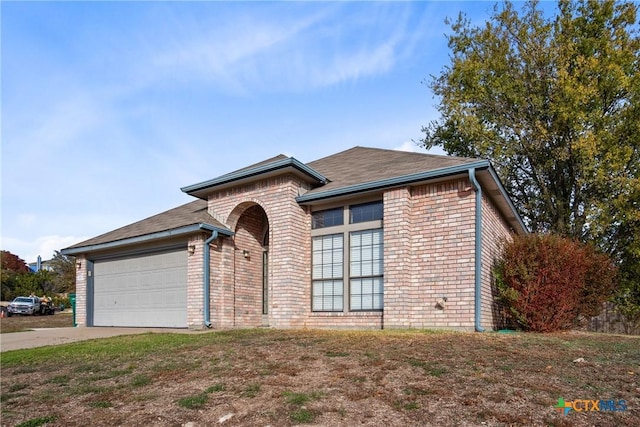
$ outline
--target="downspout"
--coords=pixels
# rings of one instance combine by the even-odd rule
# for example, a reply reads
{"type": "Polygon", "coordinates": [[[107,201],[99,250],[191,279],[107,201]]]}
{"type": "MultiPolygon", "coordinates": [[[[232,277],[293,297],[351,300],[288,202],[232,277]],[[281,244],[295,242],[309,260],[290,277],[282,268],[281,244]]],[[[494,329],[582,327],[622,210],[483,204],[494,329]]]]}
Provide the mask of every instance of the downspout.
{"type": "Polygon", "coordinates": [[[474,167],[469,170],[469,177],[475,191],[475,330],[478,332],[484,332],[485,330],[481,325],[481,267],[482,233],[482,189],[476,178],[474,167]]]}
{"type": "Polygon", "coordinates": [[[204,320],[204,324],[206,328],[211,328],[210,315],[210,249],[209,245],[218,237],[218,230],[213,230],[211,235],[204,243],[204,274],[203,285],[204,307],[204,320]]]}

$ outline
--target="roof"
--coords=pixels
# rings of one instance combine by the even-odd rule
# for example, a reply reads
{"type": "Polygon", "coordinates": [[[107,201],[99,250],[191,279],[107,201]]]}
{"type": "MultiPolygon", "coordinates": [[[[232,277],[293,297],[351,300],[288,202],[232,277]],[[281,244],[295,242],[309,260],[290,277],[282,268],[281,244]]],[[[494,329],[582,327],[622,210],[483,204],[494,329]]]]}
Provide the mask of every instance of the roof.
{"type": "Polygon", "coordinates": [[[201,230],[216,231],[227,236],[234,235],[227,227],[211,216],[207,210],[207,202],[202,200],[196,200],[142,220],[63,249],[62,254],[71,254],[142,242],[163,237],[170,237],[197,232],[201,230]]]}
{"type": "Polygon", "coordinates": [[[257,180],[262,180],[267,178],[285,173],[291,173],[315,185],[321,185],[327,183],[327,178],[296,159],[292,157],[287,157],[281,154],[275,157],[218,177],[213,179],[181,188],[182,191],[190,195],[206,200],[211,192],[230,187],[235,187],[242,184],[257,180]]]}
{"type": "Polygon", "coordinates": [[[229,237],[234,233],[209,215],[207,209],[207,196],[212,192],[287,173],[291,173],[311,183],[311,190],[296,199],[301,205],[358,194],[365,194],[399,186],[416,184],[457,175],[469,174],[471,169],[478,171],[478,178],[487,192],[496,202],[504,216],[514,229],[525,231],[526,227],[512,203],[497,175],[487,160],[471,158],[437,155],[363,147],[358,146],[305,164],[293,158],[282,154],[210,180],[184,187],[182,191],[200,199],[77,244],[63,250],[63,254],[74,254],[180,235],[206,230],[211,232],[216,231],[229,237]]]}
{"type": "Polygon", "coordinates": [[[445,168],[451,166],[472,163],[479,159],[438,155],[357,146],[306,164],[329,178],[331,182],[321,188],[316,189],[311,191],[324,191],[362,183],[375,181],[422,172],[445,168]]]}
{"type": "Polygon", "coordinates": [[[481,163],[486,167],[489,163],[480,159],[447,156],[364,147],[357,146],[342,152],[317,160],[307,163],[308,166],[329,178],[330,182],[307,192],[302,200],[307,200],[319,198],[324,194],[333,195],[340,193],[352,193],[361,191],[364,187],[375,187],[377,183],[389,182],[390,186],[402,182],[410,182],[413,178],[418,179],[423,175],[448,175],[447,170],[457,171],[458,166],[465,170],[469,167],[481,163]],[[432,174],[435,170],[443,173],[432,174]]]}

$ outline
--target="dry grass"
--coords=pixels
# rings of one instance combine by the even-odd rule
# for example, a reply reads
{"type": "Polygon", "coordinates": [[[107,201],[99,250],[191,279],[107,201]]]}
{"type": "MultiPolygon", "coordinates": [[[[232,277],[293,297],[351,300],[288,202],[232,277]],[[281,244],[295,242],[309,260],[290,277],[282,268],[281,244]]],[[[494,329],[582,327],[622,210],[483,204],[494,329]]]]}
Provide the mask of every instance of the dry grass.
{"type": "Polygon", "coordinates": [[[68,310],[63,312],[57,312],[53,315],[48,315],[42,316],[38,315],[34,316],[26,316],[16,315],[9,317],[0,318],[0,333],[7,333],[27,331],[36,328],[48,328],[73,327],[72,312],[68,310]]]}
{"type": "Polygon", "coordinates": [[[46,348],[2,353],[2,425],[13,425],[47,416],[48,426],[125,425],[179,426],[191,422],[196,426],[214,425],[283,426],[306,424],[327,426],[500,425],[564,425],[640,426],[640,338],[633,337],[576,333],[551,334],[443,333],[388,331],[362,332],[256,330],[241,330],[192,335],[150,334],[113,338],[46,348]],[[559,397],[566,399],[626,399],[628,409],[623,412],[560,413],[553,408],[559,397]],[[572,362],[581,356],[586,362],[572,362]]]}

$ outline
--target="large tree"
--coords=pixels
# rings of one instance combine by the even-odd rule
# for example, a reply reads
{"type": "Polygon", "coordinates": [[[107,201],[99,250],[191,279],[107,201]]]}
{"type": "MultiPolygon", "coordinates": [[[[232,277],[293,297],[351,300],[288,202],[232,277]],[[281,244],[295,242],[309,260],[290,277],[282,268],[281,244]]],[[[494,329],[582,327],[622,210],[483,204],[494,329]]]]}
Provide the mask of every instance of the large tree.
{"type": "Polygon", "coordinates": [[[75,292],[76,274],[76,266],[75,257],[63,255],[60,251],[55,251],[54,256],[50,262],[52,268],[54,273],[53,280],[55,287],[55,291],[60,293],[69,292],[75,292]]]}
{"type": "Polygon", "coordinates": [[[441,118],[425,126],[423,143],[426,148],[441,146],[450,154],[488,158],[492,161],[522,216],[532,231],[548,231],[594,243],[617,259],[625,276],[637,287],[640,253],[640,41],[638,33],[637,4],[585,0],[572,2],[562,0],[553,14],[544,12],[536,1],[526,3],[519,12],[510,2],[495,6],[492,16],[481,26],[473,26],[463,13],[454,21],[450,21],[452,32],[448,37],[451,63],[427,83],[440,100],[441,118]]]}

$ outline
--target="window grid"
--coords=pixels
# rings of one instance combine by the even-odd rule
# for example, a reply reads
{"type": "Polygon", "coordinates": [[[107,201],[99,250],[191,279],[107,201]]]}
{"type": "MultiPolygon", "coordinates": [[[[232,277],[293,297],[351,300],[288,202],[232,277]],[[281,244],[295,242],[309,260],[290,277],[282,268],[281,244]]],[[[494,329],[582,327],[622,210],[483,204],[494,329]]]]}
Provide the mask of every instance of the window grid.
{"type": "Polygon", "coordinates": [[[315,229],[339,225],[343,225],[343,208],[337,208],[315,212],[312,215],[312,229],[315,229]]]}
{"type": "Polygon", "coordinates": [[[357,223],[377,220],[381,220],[383,217],[383,205],[381,201],[367,203],[356,205],[350,206],[350,223],[353,224],[357,223]]]}
{"type": "Polygon", "coordinates": [[[382,201],[378,201],[313,212],[312,217],[312,254],[312,277],[311,308],[313,312],[383,311],[383,231],[382,227],[383,205],[382,201]],[[333,234],[322,234],[325,227],[332,227],[333,234]]]}
{"type": "Polygon", "coordinates": [[[350,307],[353,311],[376,310],[383,310],[383,234],[381,229],[374,229],[354,232],[350,232],[350,307]]]}
{"type": "Polygon", "coordinates": [[[313,311],[343,311],[344,305],[344,288],[342,279],[344,267],[343,264],[344,240],[342,233],[314,237],[312,241],[312,246],[313,268],[312,275],[313,283],[312,306],[313,311]]]}

